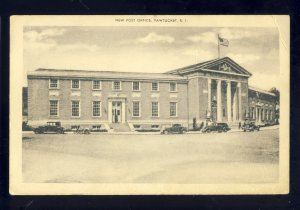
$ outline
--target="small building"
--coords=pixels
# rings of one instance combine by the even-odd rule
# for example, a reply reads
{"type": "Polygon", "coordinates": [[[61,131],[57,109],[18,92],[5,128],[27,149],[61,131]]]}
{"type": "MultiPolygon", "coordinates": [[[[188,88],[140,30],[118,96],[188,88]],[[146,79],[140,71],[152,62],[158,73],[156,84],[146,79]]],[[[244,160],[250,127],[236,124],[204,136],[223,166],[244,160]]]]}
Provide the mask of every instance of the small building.
{"type": "Polygon", "coordinates": [[[274,117],[274,110],[275,106],[272,93],[255,90],[262,97],[258,99],[252,96],[254,90],[248,87],[248,80],[252,74],[229,58],[220,58],[169,71],[165,73],[144,73],[101,71],[67,70],[45,69],[38,69],[28,75],[28,118],[29,124],[34,126],[46,123],[48,121],[60,121],[64,127],[81,126],[86,127],[101,126],[123,131],[143,128],[158,129],[165,125],[180,124],[190,127],[195,119],[197,123],[210,121],[227,122],[233,125],[246,119],[249,115],[259,122],[272,121],[274,117]],[[253,115],[253,109],[257,108],[259,115],[253,115]]]}
{"type": "Polygon", "coordinates": [[[276,98],[275,94],[267,91],[252,87],[249,87],[249,119],[255,121],[259,124],[264,124],[273,123],[275,119],[276,102],[276,98]]]}

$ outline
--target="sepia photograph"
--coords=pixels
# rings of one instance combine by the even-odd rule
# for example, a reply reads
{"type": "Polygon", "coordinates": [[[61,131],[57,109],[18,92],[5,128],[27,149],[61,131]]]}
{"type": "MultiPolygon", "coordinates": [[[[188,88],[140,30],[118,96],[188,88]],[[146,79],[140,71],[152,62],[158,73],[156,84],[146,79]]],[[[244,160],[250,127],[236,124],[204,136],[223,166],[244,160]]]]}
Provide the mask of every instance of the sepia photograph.
{"type": "Polygon", "coordinates": [[[264,16],[73,16],[11,16],[10,99],[10,123],[10,194],[285,194],[289,192],[289,16],[264,16]]]}

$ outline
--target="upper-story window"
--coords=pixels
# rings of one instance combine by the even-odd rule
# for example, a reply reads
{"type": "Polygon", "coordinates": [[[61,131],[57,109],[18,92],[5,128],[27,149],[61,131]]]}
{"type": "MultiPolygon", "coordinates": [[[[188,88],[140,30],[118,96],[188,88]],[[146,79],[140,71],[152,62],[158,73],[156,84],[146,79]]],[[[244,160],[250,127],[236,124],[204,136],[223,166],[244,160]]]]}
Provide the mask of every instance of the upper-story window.
{"type": "Polygon", "coordinates": [[[50,79],[49,82],[49,88],[52,89],[57,89],[58,87],[58,80],[56,79],[50,79]]]}
{"type": "Polygon", "coordinates": [[[136,81],[133,81],[132,84],[132,90],[135,91],[140,91],[140,82],[136,81]]]}
{"type": "Polygon", "coordinates": [[[93,80],[92,87],[93,85],[93,90],[101,90],[101,81],[99,80],[93,80]]]}
{"type": "Polygon", "coordinates": [[[151,90],[154,91],[158,91],[159,89],[159,83],[157,82],[152,82],[151,86],[151,90]]]}
{"type": "Polygon", "coordinates": [[[121,81],[113,81],[113,90],[121,90],[121,81]]]}
{"type": "Polygon", "coordinates": [[[72,80],[71,83],[71,88],[74,89],[79,89],[80,87],[80,80],[76,79],[74,80],[72,80]]]}
{"type": "Polygon", "coordinates": [[[177,90],[177,83],[175,82],[170,82],[170,92],[176,92],[177,90]]]}

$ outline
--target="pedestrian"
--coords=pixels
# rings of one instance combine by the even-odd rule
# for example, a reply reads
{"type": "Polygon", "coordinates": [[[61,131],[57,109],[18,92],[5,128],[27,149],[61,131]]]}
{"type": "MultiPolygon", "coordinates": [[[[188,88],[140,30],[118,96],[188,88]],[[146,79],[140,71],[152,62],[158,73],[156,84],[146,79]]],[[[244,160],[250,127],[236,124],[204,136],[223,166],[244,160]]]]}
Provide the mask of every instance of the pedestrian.
{"type": "Polygon", "coordinates": [[[239,131],[241,128],[241,122],[239,122],[239,131]]]}

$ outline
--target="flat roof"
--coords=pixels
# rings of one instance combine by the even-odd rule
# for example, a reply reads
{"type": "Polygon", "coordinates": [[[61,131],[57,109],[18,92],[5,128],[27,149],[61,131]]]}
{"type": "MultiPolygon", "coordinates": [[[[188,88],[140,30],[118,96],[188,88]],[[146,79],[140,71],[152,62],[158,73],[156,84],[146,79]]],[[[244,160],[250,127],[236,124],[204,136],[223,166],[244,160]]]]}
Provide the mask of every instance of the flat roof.
{"type": "Polygon", "coordinates": [[[273,96],[277,96],[275,94],[265,90],[260,89],[255,87],[249,86],[248,89],[254,91],[266,94],[273,96]]]}
{"type": "Polygon", "coordinates": [[[67,77],[74,78],[87,78],[120,79],[134,79],[139,80],[137,79],[146,80],[184,80],[188,79],[184,77],[183,76],[170,74],[160,73],[154,73],[132,72],[128,72],[106,71],[84,70],[76,70],[54,69],[43,69],[41,68],[27,74],[29,78],[40,77],[64,77],[69,78],[67,77]]]}

